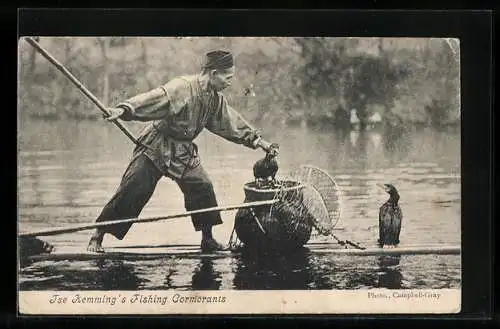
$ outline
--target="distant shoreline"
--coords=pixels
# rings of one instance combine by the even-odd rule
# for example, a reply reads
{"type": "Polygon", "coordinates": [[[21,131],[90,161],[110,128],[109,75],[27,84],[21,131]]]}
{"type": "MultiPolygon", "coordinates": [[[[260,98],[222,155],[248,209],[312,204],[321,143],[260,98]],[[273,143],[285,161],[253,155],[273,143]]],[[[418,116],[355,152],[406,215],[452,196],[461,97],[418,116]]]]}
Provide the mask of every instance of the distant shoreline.
{"type": "MultiPolygon", "coordinates": [[[[68,115],[67,113],[63,114],[49,113],[51,114],[31,114],[22,116],[22,120],[35,121],[70,121],[93,122],[102,120],[102,116],[97,114],[84,115],[79,113],[75,113],[68,115]]],[[[324,116],[311,116],[307,118],[296,118],[280,119],[276,118],[269,121],[275,121],[285,126],[330,126],[341,129],[352,128],[350,125],[338,125],[333,118],[324,116]]],[[[427,122],[411,121],[407,120],[401,120],[398,122],[393,122],[387,121],[373,125],[367,124],[367,126],[374,126],[378,127],[387,124],[392,126],[401,125],[408,127],[427,127],[460,128],[460,121],[454,121],[446,122],[435,125],[433,125],[427,122]]]]}

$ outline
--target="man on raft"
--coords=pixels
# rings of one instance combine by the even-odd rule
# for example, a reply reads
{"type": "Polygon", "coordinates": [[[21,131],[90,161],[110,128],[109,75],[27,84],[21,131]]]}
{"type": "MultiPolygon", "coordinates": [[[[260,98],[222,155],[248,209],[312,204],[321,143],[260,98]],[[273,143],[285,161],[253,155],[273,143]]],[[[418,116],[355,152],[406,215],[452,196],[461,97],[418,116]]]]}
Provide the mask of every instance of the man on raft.
{"type": "MultiPolygon", "coordinates": [[[[188,211],[218,206],[211,180],[201,165],[196,144],[192,141],[205,129],[232,142],[254,149],[260,147],[266,151],[272,151],[266,146],[272,144],[264,141],[258,131],[253,127],[235,110],[231,107],[221,92],[231,84],[235,71],[232,53],[222,50],[216,50],[206,54],[205,63],[200,74],[176,77],[163,85],[144,93],[139,94],[109,109],[109,122],[118,119],[126,121],[151,121],[138,139],[139,145],[135,147],[130,163],[123,175],[117,191],[103,209],[96,222],[138,217],[140,213],[151,197],[160,178],[164,176],[168,177],[177,183],[184,196],[185,207],[188,211]]],[[[219,211],[203,214],[196,214],[191,216],[194,229],[202,232],[201,247],[202,252],[209,252],[225,249],[212,237],[212,226],[222,224],[222,220],[219,211]]],[[[104,252],[102,243],[105,233],[109,233],[122,241],[132,224],[123,223],[96,229],[90,239],[87,250],[93,252],[104,252]]]]}

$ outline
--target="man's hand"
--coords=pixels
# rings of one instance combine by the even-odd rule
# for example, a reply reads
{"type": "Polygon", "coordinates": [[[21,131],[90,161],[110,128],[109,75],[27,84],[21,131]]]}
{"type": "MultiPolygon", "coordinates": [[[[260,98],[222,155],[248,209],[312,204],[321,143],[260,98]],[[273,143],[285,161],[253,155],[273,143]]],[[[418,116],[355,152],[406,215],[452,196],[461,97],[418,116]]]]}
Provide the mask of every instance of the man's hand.
{"type": "Polygon", "coordinates": [[[266,153],[271,154],[276,157],[279,153],[279,145],[276,143],[271,143],[266,141],[262,139],[259,139],[256,145],[263,149],[266,153]]]}
{"type": "Polygon", "coordinates": [[[123,108],[117,107],[119,108],[112,107],[111,108],[107,108],[107,113],[108,111],[109,115],[106,119],[108,121],[113,121],[121,117],[125,111],[123,108]]]}
{"type": "Polygon", "coordinates": [[[276,143],[271,143],[267,151],[267,153],[273,156],[278,156],[279,154],[279,145],[276,143]]]}

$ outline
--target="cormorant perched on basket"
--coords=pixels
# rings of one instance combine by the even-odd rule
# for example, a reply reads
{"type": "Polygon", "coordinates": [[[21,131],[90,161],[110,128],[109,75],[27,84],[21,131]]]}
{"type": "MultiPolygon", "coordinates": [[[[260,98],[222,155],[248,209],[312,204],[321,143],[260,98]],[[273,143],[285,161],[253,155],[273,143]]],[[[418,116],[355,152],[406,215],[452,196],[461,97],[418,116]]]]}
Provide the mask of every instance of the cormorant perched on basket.
{"type": "Polygon", "coordinates": [[[270,145],[269,149],[264,158],[259,160],[254,164],[253,169],[254,176],[257,187],[262,187],[264,183],[271,181],[273,184],[276,182],[275,178],[278,168],[277,156],[279,152],[279,148],[278,144],[274,143],[270,145]]]}
{"type": "Polygon", "coordinates": [[[380,247],[394,247],[398,245],[400,241],[399,239],[403,215],[398,202],[400,198],[398,191],[392,184],[384,184],[380,186],[389,194],[389,199],[380,207],[379,214],[379,238],[378,243],[380,247]]]}

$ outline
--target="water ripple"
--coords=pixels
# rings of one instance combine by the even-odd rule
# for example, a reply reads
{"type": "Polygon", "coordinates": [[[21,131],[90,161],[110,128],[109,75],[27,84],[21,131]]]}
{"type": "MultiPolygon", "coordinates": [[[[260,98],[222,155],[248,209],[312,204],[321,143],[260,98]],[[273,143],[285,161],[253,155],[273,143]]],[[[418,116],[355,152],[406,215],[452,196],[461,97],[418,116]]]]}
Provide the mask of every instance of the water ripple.
{"type": "MultiPolygon", "coordinates": [[[[375,184],[390,182],[399,189],[404,217],[401,239],[403,245],[460,244],[460,209],[461,205],[460,148],[457,135],[446,138],[439,134],[409,133],[411,145],[406,138],[388,140],[382,135],[363,146],[361,137],[352,142],[348,137],[343,140],[334,133],[309,133],[291,128],[276,132],[275,140],[281,145],[279,177],[302,164],[313,164],[330,172],[341,188],[342,217],[335,235],[369,246],[375,245],[378,234],[378,208],[389,196],[375,184]]],[[[398,288],[460,288],[461,265],[459,256],[405,256],[394,258],[333,256],[308,250],[277,259],[257,258],[243,255],[217,259],[170,257],[154,260],[128,261],[108,260],[86,261],[46,261],[23,265],[19,272],[21,289],[57,290],[116,289],[122,290],[155,289],[201,290],[234,289],[358,289],[375,287],[398,288]]],[[[64,143],[58,138],[45,133],[54,127],[43,122],[23,131],[18,180],[19,229],[23,232],[67,225],[91,223],[115,191],[130,157],[131,150],[119,132],[109,128],[106,144],[95,138],[95,134],[81,134],[77,139],[69,135],[64,137],[64,143]],[[47,137],[40,141],[41,132],[47,137]]],[[[220,204],[232,204],[244,201],[242,185],[252,179],[252,164],[263,155],[205,136],[197,140],[205,169],[212,179],[220,204]]],[[[199,244],[199,233],[194,231],[189,219],[184,218],[173,221],[134,225],[123,242],[107,236],[104,245],[159,244],[199,244]]],[[[175,183],[168,179],[163,179],[140,216],[155,216],[183,211],[183,197],[175,183]]],[[[59,248],[70,246],[85,248],[90,232],[83,232],[47,237],[47,241],[59,248]]],[[[214,228],[214,235],[223,242],[227,242],[231,233],[235,211],[222,213],[224,224],[214,228]]],[[[337,242],[330,237],[316,237],[315,241],[337,242]]]]}

